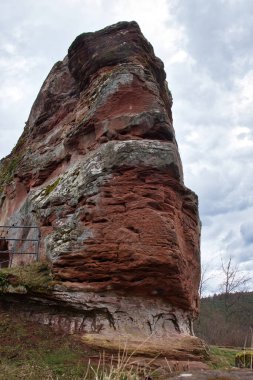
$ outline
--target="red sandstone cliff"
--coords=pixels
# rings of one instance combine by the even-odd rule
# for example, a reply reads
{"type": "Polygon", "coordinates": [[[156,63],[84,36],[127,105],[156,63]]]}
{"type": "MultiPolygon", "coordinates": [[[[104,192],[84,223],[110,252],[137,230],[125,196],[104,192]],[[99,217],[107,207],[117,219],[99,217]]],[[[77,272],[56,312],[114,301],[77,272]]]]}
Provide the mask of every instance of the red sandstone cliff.
{"type": "MultiPolygon", "coordinates": [[[[55,278],[62,284],[54,290],[54,297],[70,304],[79,305],[80,310],[108,310],[108,316],[97,314],[95,324],[101,326],[100,330],[93,329],[88,317],[84,330],[87,339],[102,341],[105,337],[112,342],[117,331],[139,342],[151,333],[155,348],[161,344],[165,351],[174,345],[180,351],[181,338],[186,352],[201,345],[197,338],[192,337],[191,321],[198,308],[198,290],[200,267],[200,252],[199,243],[200,230],[197,196],[184,186],[182,168],[174,132],[171,113],[172,99],[167,86],[163,64],[154,54],[152,47],[142,34],[136,22],[122,22],[97,32],[82,34],[75,39],[63,61],[57,62],[46,79],[35,101],[24,131],[12,153],[0,163],[0,224],[35,225],[40,227],[42,236],[41,257],[45,256],[52,262],[55,278]]],[[[25,232],[26,236],[33,237],[33,230],[25,232]]],[[[20,258],[14,258],[17,265],[20,258]]]]}

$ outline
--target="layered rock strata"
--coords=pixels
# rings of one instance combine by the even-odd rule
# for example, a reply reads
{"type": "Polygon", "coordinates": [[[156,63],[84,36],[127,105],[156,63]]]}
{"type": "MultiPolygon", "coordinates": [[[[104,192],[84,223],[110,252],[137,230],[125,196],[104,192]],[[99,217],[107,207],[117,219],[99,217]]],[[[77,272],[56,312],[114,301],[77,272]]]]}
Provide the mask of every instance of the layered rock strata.
{"type": "MultiPolygon", "coordinates": [[[[0,225],[39,226],[41,233],[40,259],[47,258],[52,264],[54,276],[59,283],[50,294],[50,298],[84,314],[77,328],[87,341],[100,345],[118,345],[117,333],[135,347],[148,338],[148,345],[154,351],[161,349],[165,352],[189,353],[192,346],[196,352],[202,352],[202,343],[193,336],[192,321],[198,310],[198,290],[200,266],[199,240],[200,228],[197,197],[193,192],[184,186],[182,167],[174,132],[171,113],[172,97],[168,89],[163,64],[154,54],[153,48],[145,38],[135,22],[122,22],[94,33],[84,33],[76,38],[63,61],[57,62],[46,79],[35,101],[23,133],[11,154],[0,162],[0,225]]],[[[9,230],[9,237],[34,238],[36,233],[34,229],[9,230]]],[[[32,255],[13,255],[13,265],[33,260],[32,255]]],[[[29,251],[29,243],[25,242],[18,248],[29,251]]]]}

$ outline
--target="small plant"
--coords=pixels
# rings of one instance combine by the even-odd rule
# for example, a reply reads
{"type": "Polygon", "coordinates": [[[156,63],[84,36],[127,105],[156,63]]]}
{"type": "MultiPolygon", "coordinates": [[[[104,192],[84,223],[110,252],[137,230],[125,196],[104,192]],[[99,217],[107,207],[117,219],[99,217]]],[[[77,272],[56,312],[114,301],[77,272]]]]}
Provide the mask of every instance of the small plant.
{"type": "Polygon", "coordinates": [[[248,368],[253,369],[253,331],[251,327],[250,328],[250,335],[245,337],[244,347],[242,352],[237,353],[235,357],[235,366],[241,368],[248,368]],[[251,341],[250,347],[247,351],[246,348],[247,343],[249,337],[251,341]]]}
{"type": "Polygon", "coordinates": [[[60,181],[60,178],[58,178],[58,179],[53,182],[53,183],[49,185],[43,190],[43,194],[44,196],[48,196],[58,185],[60,181]]]}
{"type": "Polygon", "coordinates": [[[92,365],[90,361],[88,363],[87,370],[84,376],[83,380],[132,380],[153,379],[150,375],[150,371],[148,367],[143,368],[139,366],[136,361],[131,360],[132,355],[128,355],[124,349],[122,353],[120,350],[116,357],[112,355],[109,365],[106,361],[104,351],[100,358],[98,363],[96,366],[92,365]]]}
{"type": "Polygon", "coordinates": [[[3,272],[0,272],[0,286],[1,292],[5,292],[9,285],[8,278],[8,274],[3,272]]]}
{"type": "Polygon", "coordinates": [[[243,351],[238,353],[237,353],[235,357],[235,366],[241,368],[251,368],[252,370],[252,365],[253,351],[243,351]]]}

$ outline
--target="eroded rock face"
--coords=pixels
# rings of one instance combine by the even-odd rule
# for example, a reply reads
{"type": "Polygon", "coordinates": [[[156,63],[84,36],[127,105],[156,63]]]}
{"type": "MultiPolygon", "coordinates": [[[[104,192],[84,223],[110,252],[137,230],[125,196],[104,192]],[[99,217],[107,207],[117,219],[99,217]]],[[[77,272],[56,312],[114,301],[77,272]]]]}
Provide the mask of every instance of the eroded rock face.
{"type": "MultiPolygon", "coordinates": [[[[41,257],[47,257],[52,263],[55,277],[62,285],[65,291],[53,291],[55,299],[63,297],[70,306],[78,298],[79,310],[85,310],[84,299],[94,298],[94,307],[102,300],[111,314],[124,315],[114,327],[108,320],[99,331],[88,331],[97,342],[106,338],[113,343],[116,331],[137,341],[144,339],[152,332],[153,345],[166,336],[168,350],[171,339],[175,342],[185,338],[196,343],[196,338],[192,337],[191,321],[198,311],[199,255],[199,241],[200,229],[197,196],[184,186],[182,168],[174,132],[171,113],[172,99],[168,89],[162,62],[154,55],[153,48],[144,37],[135,22],[122,22],[97,32],[82,34],[75,39],[63,61],[55,64],[44,83],[33,106],[23,134],[10,156],[1,161],[0,172],[0,225],[35,225],[40,227],[42,236],[41,257]]],[[[12,237],[22,234],[32,239],[35,232],[31,230],[10,232],[12,237]]],[[[14,264],[21,260],[21,256],[14,257],[14,264]]],[[[26,255],[26,262],[33,259],[26,255]]],[[[166,340],[161,343],[166,348],[166,340]]]]}

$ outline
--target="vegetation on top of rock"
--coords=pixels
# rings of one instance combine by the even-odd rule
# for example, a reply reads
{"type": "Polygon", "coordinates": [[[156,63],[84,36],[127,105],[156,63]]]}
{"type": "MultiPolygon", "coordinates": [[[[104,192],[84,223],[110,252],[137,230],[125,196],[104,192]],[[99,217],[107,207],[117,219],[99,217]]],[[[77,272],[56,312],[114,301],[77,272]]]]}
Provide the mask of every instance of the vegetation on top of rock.
{"type": "Polygon", "coordinates": [[[5,185],[10,183],[21,160],[24,154],[24,143],[25,145],[27,139],[28,127],[27,122],[22,133],[16,144],[9,155],[4,158],[0,161],[0,194],[3,190],[5,185]]]}
{"type": "Polygon", "coordinates": [[[7,268],[2,268],[0,271],[0,292],[8,292],[12,290],[14,291],[22,288],[27,291],[31,291],[42,292],[48,290],[53,283],[53,280],[50,267],[47,263],[33,263],[29,265],[7,268]]]}
{"type": "Polygon", "coordinates": [[[10,183],[13,178],[13,176],[21,160],[21,155],[17,155],[11,158],[9,157],[5,159],[1,162],[0,171],[0,192],[2,192],[5,185],[9,183],[10,183]]]}

